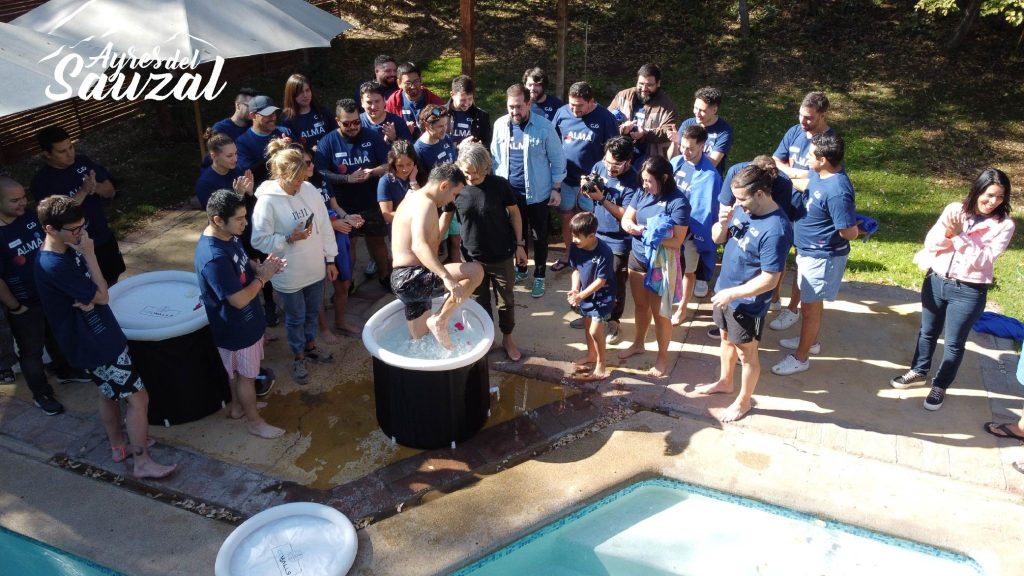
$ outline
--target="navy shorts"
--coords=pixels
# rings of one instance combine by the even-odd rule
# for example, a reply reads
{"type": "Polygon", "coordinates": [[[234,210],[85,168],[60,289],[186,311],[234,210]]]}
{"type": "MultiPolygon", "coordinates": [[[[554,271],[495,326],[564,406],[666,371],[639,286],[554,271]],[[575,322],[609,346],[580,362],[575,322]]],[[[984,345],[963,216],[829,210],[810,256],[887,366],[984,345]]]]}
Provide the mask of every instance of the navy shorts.
{"type": "Polygon", "coordinates": [[[433,298],[445,294],[446,290],[441,278],[423,266],[395,267],[391,275],[391,286],[396,296],[405,306],[405,316],[407,321],[415,320],[431,309],[433,298]]]}

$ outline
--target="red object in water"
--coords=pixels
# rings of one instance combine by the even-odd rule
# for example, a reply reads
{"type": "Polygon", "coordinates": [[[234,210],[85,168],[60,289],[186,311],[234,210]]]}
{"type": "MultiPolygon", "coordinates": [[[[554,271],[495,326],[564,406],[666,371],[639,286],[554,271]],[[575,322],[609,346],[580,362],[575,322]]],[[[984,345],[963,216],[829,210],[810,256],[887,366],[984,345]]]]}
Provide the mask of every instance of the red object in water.
{"type": "Polygon", "coordinates": [[[464,330],[464,326],[460,321],[459,323],[458,321],[454,323],[454,326],[457,330],[462,331],[464,330]]]}

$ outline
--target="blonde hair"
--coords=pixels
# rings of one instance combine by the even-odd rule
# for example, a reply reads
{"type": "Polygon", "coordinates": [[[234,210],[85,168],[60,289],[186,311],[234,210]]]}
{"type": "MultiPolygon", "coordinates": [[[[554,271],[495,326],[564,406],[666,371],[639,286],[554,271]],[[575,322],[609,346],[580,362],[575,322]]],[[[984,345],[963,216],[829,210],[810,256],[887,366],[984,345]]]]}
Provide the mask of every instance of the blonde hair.
{"type": "Polygon", "coordinates": [[[459,149],[458,158],[456,164],[461,168],[469,168],[479,175],[485,175],[490,174],[492,167],[492,159],[488,150],[481,143],[472,143],[463,146],[459,149]]]}
{"type": "Polygon", "coordinates": [[[268,171],[272,179],[279,181],[294,182],[305,179],[305,163],[303,151],[292,146],[290,142],[284,138],[273,139],[267,146],[266,153],[268,171]]]}

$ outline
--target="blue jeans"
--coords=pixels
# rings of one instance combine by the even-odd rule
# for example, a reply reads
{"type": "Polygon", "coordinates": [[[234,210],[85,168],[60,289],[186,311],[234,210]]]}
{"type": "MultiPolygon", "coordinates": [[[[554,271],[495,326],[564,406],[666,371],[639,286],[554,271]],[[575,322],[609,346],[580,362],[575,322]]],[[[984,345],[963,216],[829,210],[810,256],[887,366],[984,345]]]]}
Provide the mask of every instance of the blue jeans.
{"type": "Polygon", "coordinates": [[[312,342],[316,339],[318,314],[322,303],[324,281],[320,280],[293,293],[277,293],[283,309],[288,344],[294,355],[304,351],[306,342],[312,342]]]}
{"type": "Polygon", "coordinates": [[[944,333],[945,344],[943,357],[937,373],[933,379],[933,386],[947,389],[954,379],[964,356],[966,340],[973,325],[980,316],[986,305],[988,286],[983,284],[970,284],[945,278],[930,271],[924,281],[921,292],[922,306],[922,322],[912,366],[915,372],[925,374],[929,372],[939,333],[944,333]]]}

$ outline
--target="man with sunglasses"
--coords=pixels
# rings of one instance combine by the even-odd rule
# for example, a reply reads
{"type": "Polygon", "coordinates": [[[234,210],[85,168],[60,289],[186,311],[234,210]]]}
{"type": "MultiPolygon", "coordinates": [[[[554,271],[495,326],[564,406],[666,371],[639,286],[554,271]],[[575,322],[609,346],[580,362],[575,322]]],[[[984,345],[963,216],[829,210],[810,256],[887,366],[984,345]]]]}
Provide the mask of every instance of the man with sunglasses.
{"type": "Polygon", "coordinates": [[[387,111],[402,117],[414,139],[419,137],[420,133],[418,124],[421,111],[428,106],[444,106],[444,100],[423,86],[420,70],[414,63],[406,62],[399,66],[397,70],[400,90],[396,91],[388,98],[386,106],[387,111]]]}
{"type": "Polygon", "coordinates": [[[102,273],[109,286],[115,284],[126,267],[116,239],[109,225],[104,206],[109,200],[114,198],[116,191],[108,171],[85,155],[76,153],[75,144],[65,130],[59,126],[51,126],[39,131],[38,140],[45,163],[39,170],[31,182],[30,190],[37,202],[54,195],[67,196],[80,206],[91,223],[91,235],[96,247],[96,253],[102,273]]]}
{"type": "Polygon", "coordinates": [[[280,110],[268,96],[260,95],[251,99],[248,106],[248,116],[253,125],[235,141],[238,158],[237,166],[241,171],[252,170],[254,177],[254,188],[259,186],[267,177],[267,172],[265,164],[265,153],[267,146],[271,140],[290,135],[290,130],[277,125],[280,110]]]}
{"type": "Polygon", "coordinates": [[[759,379],[760,367],[758,351],[772,290],[781,278],[789,249],[793,241],[793,229],[785,213],[771,197],[772,179],[766,171],[754,164],[741,169],[732,180],[732,192],[736,203],[731,207],[723,207],[712,229],[713,240],[719,244],[726,243],[721,270],[712,298],[714,322],[720,331],[720,378],[715,382],[698,385],[694,391],[700,395],[733,393],[735,365],[738,357],[742,365],[740,395],[717,418],[722,422],[733,422],[745,416],[752,407],[751,399],[759,379]]]}
{"type": "Polygon", "coordinates": [[[377,188],[380,177],[386,173],[389,148],[379,133],[371,129],[363,129],[358,108],[354,100],[342,99],[336,103],[336,115],[339,128],[324,136],[320,141],[314,156],[314,167],[328,183],[341,208],[348,214],[358,214],[364,219],[364,225],[350,232],[351,254],[355,256],[358,239],[361,235],[366,238],[368,250],[383,283],[390,273],[386,240],[388,229],[377,199],[377,188]]]}

